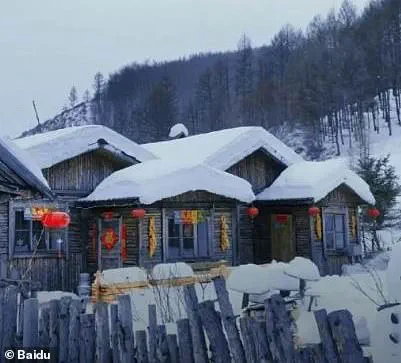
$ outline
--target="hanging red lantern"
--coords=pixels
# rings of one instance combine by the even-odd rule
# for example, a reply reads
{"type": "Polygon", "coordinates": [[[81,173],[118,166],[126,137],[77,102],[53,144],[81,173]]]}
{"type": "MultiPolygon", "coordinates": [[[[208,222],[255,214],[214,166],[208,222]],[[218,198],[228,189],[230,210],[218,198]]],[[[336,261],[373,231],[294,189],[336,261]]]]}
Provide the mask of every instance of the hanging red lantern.
{"type": "Polygon", "coordinates": [[[368,211],[368,216],[372,218],[376,218],[380,216],[381,213],[380,212],[377,208],[369,208],[368,211]]]}
{"type": "Polygon", "coordinates": [[[285,214],[277,214],[275,217],[276,222],[280,224],[283,224],[288,222],[288,218],[289,216],[285,214]]]}
{"type": "Polygon", "coordinates": [[[137,209],[133,209],[131,212],[131,216],[134,218],[143,218],[145,216],[146,212],[144,209],[139,208],[137,209]]]}
{"type": "Polygon", "coordinates": [[[114,230],[111,228],[107,228],[109,229],[104,230],[101,237],[102,243],[107,250],[111,250],[117,243],[118,241],[118,237],[114,230]]]}
{"type": "Polygon", "coordinates": [[[56,211],[52,212],[46,213],[42,216],[41,221],[44,227],[51,229],[60,229],[65,228],[70,224],[71,220],[71,219],[68,213],[64,212],[59,212],[56,211]]]}
{"type": "Polygon", "coordinates": [[[247,215],[252,219],[253,219],[259,215],[259,209],[253,206],[252,207],[248,207],[247,211],[247,215]]]}
{"type": "Polygon", "coordinates": [[[113,213],[112,211],[106,211],[108,212],[103,212],[102,214],[102,218],[105,220],[109,220],[113,219],[114,214],[113,213]]]}
{"type": "Polygon", "coordinates": [[[308,210],[309,217],[310,216],[315,217],[320,214],[320,209],[317,207],[310,207],[308,210]]]}

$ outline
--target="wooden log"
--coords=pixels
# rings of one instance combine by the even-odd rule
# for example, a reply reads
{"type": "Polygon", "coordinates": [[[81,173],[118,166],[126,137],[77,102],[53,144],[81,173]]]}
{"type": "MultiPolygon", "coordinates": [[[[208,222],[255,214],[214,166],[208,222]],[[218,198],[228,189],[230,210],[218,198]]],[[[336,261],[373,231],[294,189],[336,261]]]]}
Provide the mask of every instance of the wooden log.
{"type": "Polygon", "coordinates": [[[120,361],[120,357],[119,342],[118,344],[119,339],[118,337],[120,328],[120,324],[118,318],[118,309],[117,305],[111,303],[110,308],[110,328],[111,340],[111,344],[113,363],[119,363],[120,361]]]}
{"type": "Polygon", "coordinates": [[[152,305],[148,305],[148,316],[149,328],[148,326],[149,332],[149,362],[152,363],[158,363],[157,350],[157,316],[156,305],[150,304],[152,305]]]}
{"type": "Polygon", "coordinates": [[[328,319],[334,341],[342,363],[363,363],[364,361],[363,352],[357,337],[351,313],[347,310],[333,311],[328,315],[328,319]]]}
{"type": "Polygon", "coordinates": [[[1,352],[3,352],[4,348],[8,348],[15,347],[15,340],[17,325],[17,310],[18,306],[17,301],[18,290],[16,286],[8,286],[4,292],[4,299],[2,302],[1,309],[4,313],[2,320],[2,332],[0,336],[0,345],[2,349],[1,352]]]}
{"type": "Polygon", "coordinates": [[[212,280],[213,281],[217,296],[220,307],[221,317],[227,336],[233,360],[233,362],[237,363],[241,363],[246,362],[244,348],[241,340],[233,310],[231,303],[229,299],[229,295],[226,287],[226,283],[224,278],[219,277],[212,280]]]}
{"type": "Polygon", "coordinates": [[[170,363],[170,359],[169,348],[168,344],[167,339],[166,327],[163,325],[158,325],[157,328],[157,356],[158,362],[163,363],[170,363]]]}
{"type": "Polygon", "coordinates": [[[92,314],[81,314],[80,319],[80,324],[81,328],[80,335],[81,340],[80,349],[80,363],[89,362],[95,362],[95,335],[96,337],[95,328],[95,316],[92,314]]]}
{"type": "Polygon", "coordinates": [[[215,355],[215,362],[222,363],[227,362],[231,362],[231,358],[229,349],[228,345],[222,326],[220,315],[215,309],[214,302],[209,300],[203,302],[199,304],[199,312],[202,324],[204,327],[210,343],[211,349],[215,355]]]}
{"type": "Polygon", "coordinates": [[[329,362],[338,363],[339,361],[339,357],[336,345],[333,339],[331,329],[329,324],[328,319],[327,313],[325,309],[322,309],[314,312],[315,319],[319,332],[322,345],[323,354],[329,362]]]}
{"type": "Polygon", "coordinates": [[[129,295],[122,295],[118,297],[118,309],[119,331],[118,338],[120,354],[120,361],[123,363],[128,363],[133,362],[135,358],[133,324],[133,320],[131,306],[131,300],[129,295]]]}
{"type": "Polygon", "coordinates": [[[177,330],[179,345],[179,358],[182,363],[194,363],[193,348],[189,320],[187,319],[181,319],[177,321],[177,330]]]}
{"type": "Polygon", "coordinates": [[[147,340],[146,331],[144,330],[139,330],[135,332],[136,350],[136,358],[138,363],[147,363],[149,362],[147,345],[147,340]]]}
{"type": "Polygon", "coordinates": [[[179,357],[179,352],[177,340],[177,335],[175,334],[168,334],[167,337],[168,348],[170,356],[170,362],[173,363],[178,363],[180,362],[179,357]]]}
{"type": "Polygon", "coordinates": [[[199,312],[199,306],[195,288],[194,285],[188,285],[183,287],[186,310],[190,326],[191,337],[193,346],[193,354],[195,363],[208,363],[209,361],[207,353],[207,349],[206,344],[205,337],[199,312]]]}
{"type": "Polygon", "coordinates": [[[50,317],[49,312],[50,308],[48,307],[43,307],[41,311],[41,314],[39,322],[39,343],[40,347],[49,347],[50,341],[50,317]]]}
{"type": "Polygon", "coordinates": [[[245,352],[246,360],[247,363],[258,363],[256,353],[255,346],[250,318],[251,317],[244,317],[240,318],[240,327],[243,344],[245,352]]]}
{"type": "MultiPolygon", "coordinates": [[[[59,308],[60,304],[58,300],[51,300],[49,303],[49,346],[52,350],[53,354],[56,353],[58,356],[58,352],[59,332],[59,324],[58,320],[59,312],[59,308]]],[[[57,359],[58,361],[58,357],[56,357],[57,359]]]]}
{"type": "Polygon", "coordinates": [[[23,336],[23,347],[28,348],[39,347],[39,302],[37,298],[31,298],[24,301],[24,313],[23,336]]]}
{"type": "MultiPolygon", "coordinates": [[[[256,354],[256,361],[259,363],[266,363],[273,362],[271,354],[269,349],[266,332],[266,326],[265,321],[252,319],[250,326],[252,331],[255,348],[256,354]]],[[[283,362],[283,363],[286,361],[279,361],[280,363],[283,362]]]]}
{"type": "Polygon", "coordinates": [[[95,306],[95,318],[96,340],[96,363],[109,363],[112,359],[110,348],[109,320],[108,304],[103,302],[98,302],[95,306]]]}
{"type": "Polygon", "coordinates": [[[80,342],[80,324],[81,304],[82,304],[80,300],[72,300],[70,305],[69,314],[69,323],[68,358],[68,363],[79,363],[80,349],[79,350],[80,342]]]}
{"type": "Polygon", "coordinates": [[[58,352],[59,362],[62,363],[68,362],[68,353],[69,331],[69,307],[71,303],[72,299],[71,297],[63,297],[60,299],[59,314],[58,318],[59,322],[59,347],[58,352]]]}

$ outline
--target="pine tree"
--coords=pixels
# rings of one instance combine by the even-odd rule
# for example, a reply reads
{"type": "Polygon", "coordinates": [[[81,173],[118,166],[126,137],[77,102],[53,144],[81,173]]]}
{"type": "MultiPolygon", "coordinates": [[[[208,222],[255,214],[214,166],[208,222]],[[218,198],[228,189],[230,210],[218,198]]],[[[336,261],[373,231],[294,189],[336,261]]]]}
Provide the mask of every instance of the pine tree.
{"type": "Polygon", "coordinates": [[[72,109],[76,104],[78,99],[77,88],[73,85],[70,91],[69,96],[69,104],[72,109]]]}

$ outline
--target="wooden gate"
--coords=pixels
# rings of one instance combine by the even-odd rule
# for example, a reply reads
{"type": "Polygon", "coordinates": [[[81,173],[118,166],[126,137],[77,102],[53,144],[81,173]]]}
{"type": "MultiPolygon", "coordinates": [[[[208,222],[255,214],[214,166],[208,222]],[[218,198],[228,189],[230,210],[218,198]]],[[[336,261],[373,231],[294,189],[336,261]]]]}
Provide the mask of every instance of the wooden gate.
{"type": "Polygon", "coordinates": [[[122,267],[121,252],[121,218],[112,218],[110,219],[99,219],[99,235],[100,241],[98,251],[98,269],[103,270],[117,268],[122,267]]]}
{"type": "Polygon", "coordinates": [[[272,255],[272,259],[279,261],[289,262],[291,260],[295,257],[295,247],[294,245],[292,215],[284,214],[271,214],[271,233],[272,255]]]}

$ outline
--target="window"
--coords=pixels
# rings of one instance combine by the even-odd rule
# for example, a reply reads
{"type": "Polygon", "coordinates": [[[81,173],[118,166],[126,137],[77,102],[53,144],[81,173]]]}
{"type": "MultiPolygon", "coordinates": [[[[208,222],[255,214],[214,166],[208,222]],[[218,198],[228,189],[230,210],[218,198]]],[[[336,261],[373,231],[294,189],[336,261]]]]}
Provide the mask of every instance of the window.
{"type": "Polygon", "coordinates": [[[327,213],[329,214],[324,214],[324,238],[326,249],[344,249],[346,246],[346,233],[345,214],[327,213]]]}
{"type": "Polygon", "coordinates": [[[60,240],[66,241],[66,230],[44,230],[42,223],[38,220],[34,220],[26,217],[23,209],[18,209],[14,211],[15,224],[14,235],[14,246],[13,250],[15,254],[31,253],[36,250],[39,252],[58,251],[65,243],[60,244],[60,240]]]}
{"type": "Polygon", "coordinates": [[[192,224],[186,224],[182,223],[173,217],[175,216],[168,216],[168,223],[167,237],[168,247],[168,259],[190,259],[207,257],[210,255],[209,246],[208,220],[207,217],[204,221],[192,224]]]}

